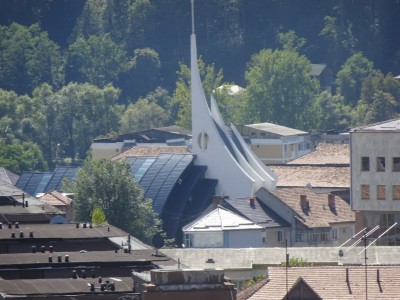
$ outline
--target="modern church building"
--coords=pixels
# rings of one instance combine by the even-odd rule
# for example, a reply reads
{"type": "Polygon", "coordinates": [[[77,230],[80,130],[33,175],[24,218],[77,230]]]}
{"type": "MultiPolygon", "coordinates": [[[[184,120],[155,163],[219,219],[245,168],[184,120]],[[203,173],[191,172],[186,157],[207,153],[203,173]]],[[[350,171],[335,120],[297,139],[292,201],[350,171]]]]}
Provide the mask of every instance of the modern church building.
{"type": "MultiPolygon", "coordinates": [[[[215,98],[211,96],[209,108],[206,99],[199,73],[197,61],[196,36],[194,30],[194,1],[192,0],[191,68],[192,141],[191,147],[183,146],[167,147],[159,145],[135,146],[119,154],[112,159],[122,159],[128,162],[131,166],[132,177],[138,182],[143,189],[146,197],[153,199],[153,207],[163,221],[163,227],[169,237],[175,238],[180,245],[182,238],[182,226],[192,221],[210,205],[214,195],[221,196],[225,198],[242,198],[247,199],[254,196],[261,188],[270,191],[275,189],[276,179],[273,173],[251,152],[236,128],[232,125],[226,126],[221,116],[215,98]]],[[[24,173],[16,185],[24,190],[29,190],[33,197],[38,193],[48,192],[55,189],[61,191],[62,174],[66,174],[72,180],[78,168],[70,168],[60,167],[53,173],[42,173],[38,174],[24,173]]]]}

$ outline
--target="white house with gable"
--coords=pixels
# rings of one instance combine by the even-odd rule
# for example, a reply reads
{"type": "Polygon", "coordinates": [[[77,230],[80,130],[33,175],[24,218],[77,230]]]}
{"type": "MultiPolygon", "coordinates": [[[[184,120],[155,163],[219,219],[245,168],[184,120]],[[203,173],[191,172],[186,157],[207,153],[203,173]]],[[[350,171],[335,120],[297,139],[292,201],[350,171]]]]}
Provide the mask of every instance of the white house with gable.
{"type": "Polygon", "coordinates": [[[198,248],[233,248],[256,247],[263,247],[263,242],[262,237],[263,231],[263,227],[226,209],[219,205],[218,207],[183,227],[184,239],[185,247],[198,248]]]}

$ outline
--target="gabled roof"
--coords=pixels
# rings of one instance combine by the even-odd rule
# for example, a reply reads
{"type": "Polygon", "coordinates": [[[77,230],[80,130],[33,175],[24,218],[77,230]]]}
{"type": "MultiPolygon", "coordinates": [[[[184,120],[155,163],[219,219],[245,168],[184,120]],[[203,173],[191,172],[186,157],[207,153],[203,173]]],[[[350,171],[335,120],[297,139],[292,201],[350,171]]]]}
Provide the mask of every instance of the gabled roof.
{"type": "Polygon", "coordinates": [[[267,207],[264,203],[255,198],[253,206],[248,199],[224,199],[224,207],[234,212],[239,214],[248,219],[265,228],[283,227],[290,226],[287,222],[278,215],[271,209],[267,207]]]}
{"type": "Polygon", "coordinates": [[[252,128],[259,130],[264,131],[283,136],[288,136],[305,135],[309,133],[307,132],[296,129],[291,128],[271,123],[259,123],[255,124],[249,124],[244,126],[252,128]]]}
{"type": "Polygon", "coordinates": [[[315,76],[320,76],[322,73],[327,67],[327,65],[325,64],[311,64],[311,68],[310,75],[315,76]]]}
{"type": "Polygon", "coordinates": [[[350,166],[350,148],[349,144],[340,144],[320,143],[314,150],[306,154],[287,163],[289,165],[341,165],[350,166]]]}
{"type": "Polygon", "coordinates": [[[18,175],[8,170],[3,167],[0,167],[0,180],[2,180],[9,183],[13,185],[15,185],[19,177],[18,175]]]}
{"type": "Polygon", "coordinates": [[[264,191],[271,194],[284,203],[294,211],[298,218],[297,219],[309,228],[323,228],[330,227],[333,223],[351,222],[355,222],[355,213],[351,210],[350,205],[338,196],[335,196],[335,207],[333,208],[328,205],[328,194],[317,194],[306,188],[286,188],[284,189],[279,189],[269,192],[265,190],[264,191]],[[300,195],[305,195],[309,205],[309,209],[304,209],[300,204],[300,195]]]}
{"type": "MultiPolygon", "coordinates": [[[[269,281],[248,299],[253,300],[285,299],[287,289],[286,282],[286,275],[287,273],[288,286],[290,290],[298,284],[305,282],[320,298],[328,300],[341,299],[345,300],[364,299],[366,295],[365,274],[365,266],[319,266],[317,267],[291,267],[287,269],[282,267],[272,267],[268,268],[268,275],[269,281]],[[348,271],[348,277],[345,275],[348,271]]],[[[367,287],[368,295],[368,299],[398,299],[398,287],[400,284],[400,266],[368,266],[367,287]]]]}
{"type": "Polygon", "coordinates": [[[262,227],[249,220],[238,215],[226,209],[221,206],[218,207],[203,216],[201,216],[194,221],[190,223],[183,227],[183,232],[203,232],[212,231],[235,230],[261,230],[262,227]]]}
{"type": "Polygon", "coordinates": [[[65,195],[57,191],[53,191],[46,193],[38,199],[41,201],[53,206],[61,206],[70,205],[72,201],[72,199],[65,195]]]}

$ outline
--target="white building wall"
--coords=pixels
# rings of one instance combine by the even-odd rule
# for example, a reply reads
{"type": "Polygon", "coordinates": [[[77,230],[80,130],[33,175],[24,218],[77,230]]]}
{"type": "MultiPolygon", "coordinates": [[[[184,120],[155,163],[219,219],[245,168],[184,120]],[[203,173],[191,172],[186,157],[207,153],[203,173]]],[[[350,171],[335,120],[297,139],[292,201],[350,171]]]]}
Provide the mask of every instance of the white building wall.
{"type": "Polygon", "coordinates": [[[230,231],[225,231],[225,234],[227,243],[226,243],[225,247],[230,248],[244,248],[253,247],[251,248],[258,247],[265,247],[262,240],[262,231],[260,230],[244,230],[236,231],[228,230],[230,231]]]}

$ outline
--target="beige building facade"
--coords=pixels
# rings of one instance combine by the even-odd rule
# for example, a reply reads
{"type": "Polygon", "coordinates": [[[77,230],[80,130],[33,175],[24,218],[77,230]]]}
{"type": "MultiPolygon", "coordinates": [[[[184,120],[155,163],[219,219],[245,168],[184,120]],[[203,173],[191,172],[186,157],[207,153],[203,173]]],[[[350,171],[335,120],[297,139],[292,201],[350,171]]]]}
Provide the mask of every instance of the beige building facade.
{"type": "Polygon", "coordinates": [[[353,129],[350,134],[351,142],[351,207],[356,213],[357,220],[356,221],[357,226],[356,230],[361,230],[366,227],[368,231],[379,225],[378,233],[383,233],[394,225],[377,243],[383,245],[400,245],[400,238],[398,238],[400,231],[400,149],[400,119],[396,119],[359,128],[353,129]]]}
{"type": "Polygon", "coordinates": [[[307,132],[271,123],[260,123],[258,124],[241,125],[237,127],[242,136],[256,156],[265,164],[282,164],[308,153],[312,150],[311,135],[307,132]]]}

